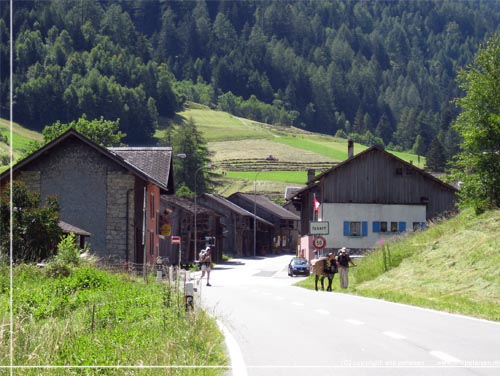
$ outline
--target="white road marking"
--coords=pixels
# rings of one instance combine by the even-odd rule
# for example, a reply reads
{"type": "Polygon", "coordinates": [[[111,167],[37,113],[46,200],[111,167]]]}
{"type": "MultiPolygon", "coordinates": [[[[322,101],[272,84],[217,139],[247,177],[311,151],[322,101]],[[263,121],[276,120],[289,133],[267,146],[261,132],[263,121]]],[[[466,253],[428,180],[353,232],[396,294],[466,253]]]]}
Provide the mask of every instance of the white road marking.
{"type": "Polygon", "coordinates": [[[330,313],[329,311],[321,309],[315,309],[314,311],[320,314],[327,315],[331,314],[330,313]]]}
{"type": "Polygon", "coordinates": [[[358,320],[352,319],[345,319],[344,321],[353,325],[362,325],[365,323],[363,322],[358,320]]]}
{"type": "Polygon", "coordinates": [[[291,304],[299,306],[304,306],[304,303],[299,302],[295,301],[291,303],[291,304]]]}
{"type": "Polygon", "coordinates": [[[390,337],[394,339],[406,339],[406,337],[405,336],[395,332],[389,331],[385,331],[387,332],[383,332],[383,334],[390,337]]]}
{"type": "Polygon", "coordinates": [[[281,296],[277,296],[276,295],[275,300],[279,300],[280,301],[285,300],[285,298],[281,296]]]}
{"type": "Polygon", "coordinates": [[[225,326],[218,319],[216,322],[224,335],[226,344],[229,354],[231,364],[231,368],[234,375],[248,376],[246,365],[240,348],[236,340],[225,326]]]}
{"type": "Polygon", "coordinates": [[[461,362],[461,360],[446,353],[439,351],[430,351],[430,354],[435,357],[441,360],[446,363],[457,363],[461,362]]]}

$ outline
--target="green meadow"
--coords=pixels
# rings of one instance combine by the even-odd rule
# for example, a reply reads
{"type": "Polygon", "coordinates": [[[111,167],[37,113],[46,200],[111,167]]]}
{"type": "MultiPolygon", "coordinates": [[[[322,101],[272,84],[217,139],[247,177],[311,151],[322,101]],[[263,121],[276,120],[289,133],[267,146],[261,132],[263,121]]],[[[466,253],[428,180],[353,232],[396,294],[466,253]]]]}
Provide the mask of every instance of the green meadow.
{"type": "MultiPolygon", "coordinates": [[[[471,210],[465,210],[451,219],[431,223],[427,229],[416,233],[410,233],[405,237],[394,239],[365,257],[355,261],[358,266],[349,270],[349,288],[345,290],[340,289],[338,275],[334,276],[334,291],[348,293],[455,313],[496,321],[500,321],[500,231],[500,209],[489,211],[478,216],[471,210]]],[[[313,276],[297,284],[308,289],[314,289],[313,276]]]]}

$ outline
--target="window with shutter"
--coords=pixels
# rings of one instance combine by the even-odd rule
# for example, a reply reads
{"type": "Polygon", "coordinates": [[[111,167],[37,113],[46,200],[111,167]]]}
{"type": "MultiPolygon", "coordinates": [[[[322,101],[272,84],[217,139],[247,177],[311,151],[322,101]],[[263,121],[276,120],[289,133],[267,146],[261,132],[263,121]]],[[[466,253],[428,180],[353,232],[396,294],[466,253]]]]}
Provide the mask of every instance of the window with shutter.
{"type": "Polygon", "coordinates": [[[344,230],[343,232],[344,236],[349,236],[350,234],[350,226],[349,221],[344,221],[344,230]]]}
{"type": "Polygon", "coordinates": [[[401,233],[406,231],[406,222],[399,222],[398,227],[398,232],[400,232],[401,233]]]}

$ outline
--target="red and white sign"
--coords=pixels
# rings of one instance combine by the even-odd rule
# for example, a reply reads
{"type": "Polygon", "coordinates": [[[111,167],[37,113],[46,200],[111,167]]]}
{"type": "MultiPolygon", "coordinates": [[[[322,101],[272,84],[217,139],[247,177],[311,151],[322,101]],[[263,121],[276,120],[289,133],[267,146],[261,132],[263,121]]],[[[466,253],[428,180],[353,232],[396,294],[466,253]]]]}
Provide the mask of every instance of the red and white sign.
{"type": "Polygon", "coordinates": [[[313,239],[313,246],[317,249],[323,249],[326,245],[326,239],[323,237],[319,236],[313,239]]]}
{"type": "Polygon", "coordinates": [[[171,244],[176,245],[180,245],[181,243],[181,237],[179,236],[171,236],[171,244]]]}

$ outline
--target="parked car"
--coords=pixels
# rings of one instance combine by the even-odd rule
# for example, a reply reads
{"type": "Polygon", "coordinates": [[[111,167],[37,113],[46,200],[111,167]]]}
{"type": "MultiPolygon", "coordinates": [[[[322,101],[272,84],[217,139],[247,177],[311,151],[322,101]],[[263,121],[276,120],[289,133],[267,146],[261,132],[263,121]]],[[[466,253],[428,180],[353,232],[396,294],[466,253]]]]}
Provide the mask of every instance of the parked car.
{"type": "Polygon", "coordinates": [[[310,265],[306,258],[300,257],[293,257],[290,261],[289,265],[288,266],[288,274],[289,276],[300,275],[309,276],[310,272],[310,265]]]}

